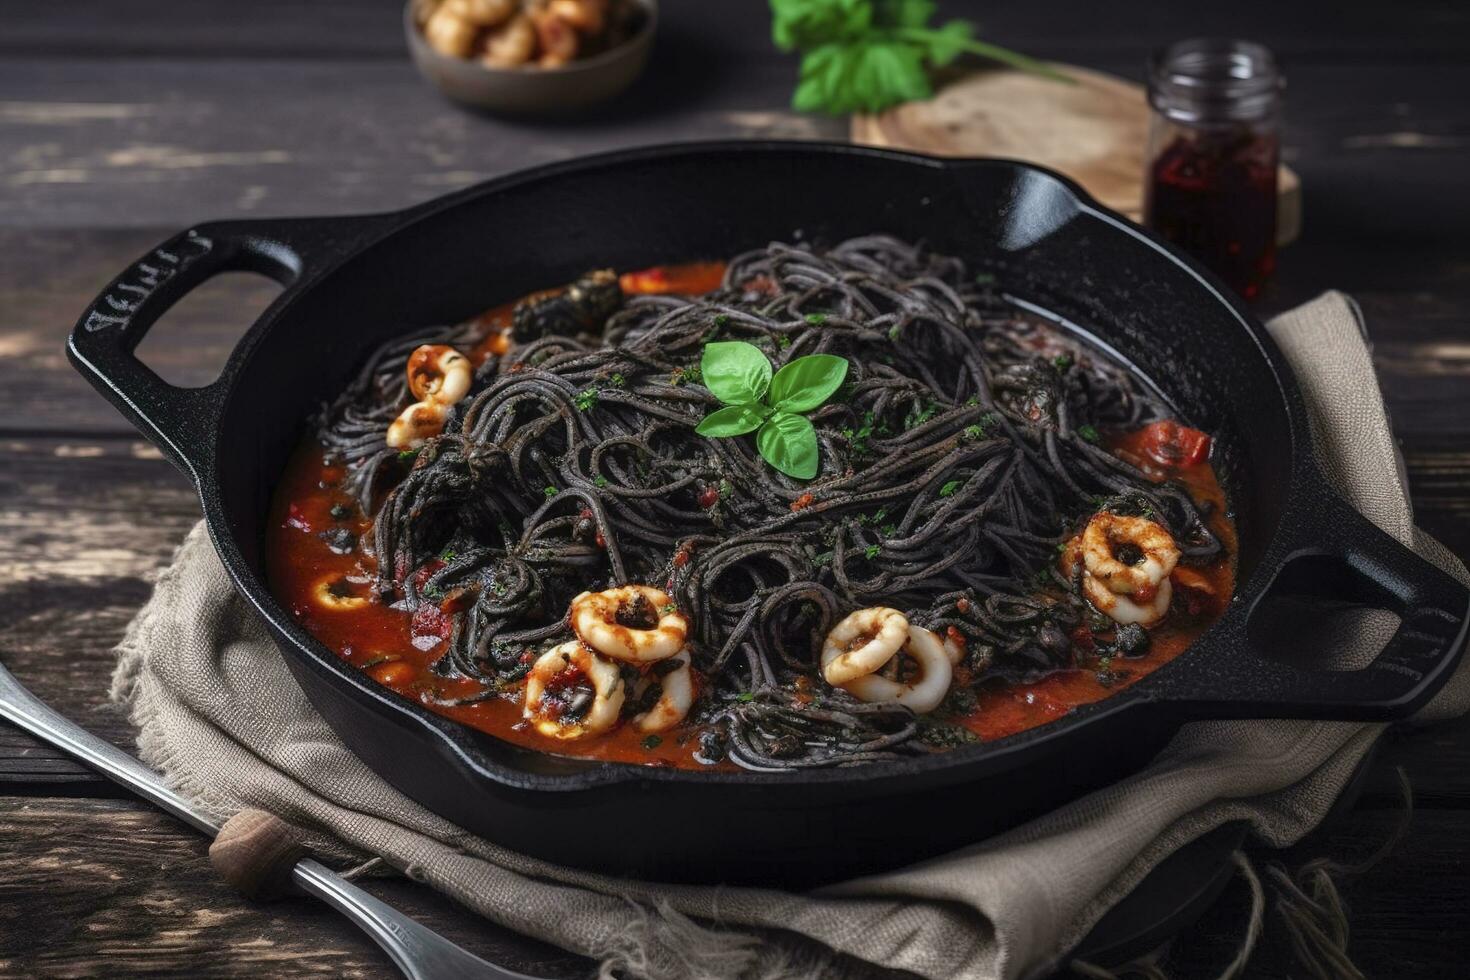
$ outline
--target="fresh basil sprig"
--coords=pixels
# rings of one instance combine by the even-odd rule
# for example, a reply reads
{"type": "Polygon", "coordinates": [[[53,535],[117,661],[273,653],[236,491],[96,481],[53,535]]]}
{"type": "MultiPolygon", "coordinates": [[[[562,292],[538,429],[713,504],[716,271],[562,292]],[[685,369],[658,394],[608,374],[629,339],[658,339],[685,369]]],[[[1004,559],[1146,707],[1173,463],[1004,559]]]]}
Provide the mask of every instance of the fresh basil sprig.
{"type": "Polygon", "coordinates": [[[933,93],[928,69],[948,65],[963,53],[976,54],[1021,70],[1060,81],[1074,81],[1038,60],[974,38],[975,26],[967,20],[951,20],[936,28],[928,25],[936,10],[934,0],[770,0],[773,40],[782,51],[800,50],[803,55],[799,82],[793,97],[793,107],[801,111],[818,111],[836,115],[860,111],[875,112],[901,102],[929,98],[933,93]]]}
{"type": "Polygon", "coordinates": [[[697,434],[714,438],[732,437],[757,432],[757,448],[764,459],[776,469],[796,479],[810,479],[818,473],[819,451],[813,424],[801,414],[816,409],[835,393],[846,377],[848,362],[841,357],[824,353],[796,358],[773,374],[771,363],[760,349],[749,343],[735,341],[706,343],[700,364],[704,384],[725,406],[707,415],[696,427],[697,434]]]}

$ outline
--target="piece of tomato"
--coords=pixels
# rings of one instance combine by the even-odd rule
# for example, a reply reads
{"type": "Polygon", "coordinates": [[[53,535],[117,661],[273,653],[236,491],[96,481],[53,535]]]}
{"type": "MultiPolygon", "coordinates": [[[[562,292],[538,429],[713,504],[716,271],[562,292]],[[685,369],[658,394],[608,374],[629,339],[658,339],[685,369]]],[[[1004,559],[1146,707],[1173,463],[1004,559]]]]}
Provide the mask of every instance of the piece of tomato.
{"type": "Polygon", "coordinates": [[[1171,420],[1163,420],[1149,424],[1143,432],[1140,447],[1149,458],[1160,465],[1178,467],[1193,466],[1207,461],[1210,449],[1210,436],[1199,430],[1181,425],[1171,420]]]}

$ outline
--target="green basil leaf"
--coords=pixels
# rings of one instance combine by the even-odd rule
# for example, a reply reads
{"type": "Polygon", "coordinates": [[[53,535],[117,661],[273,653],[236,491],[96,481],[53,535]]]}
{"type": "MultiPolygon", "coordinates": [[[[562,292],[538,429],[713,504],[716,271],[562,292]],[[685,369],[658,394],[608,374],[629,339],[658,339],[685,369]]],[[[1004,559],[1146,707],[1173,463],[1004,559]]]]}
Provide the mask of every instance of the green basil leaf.
{"type": "Polygon", "coordinates": [[[849,365],[845,358],[828,354],[816,354],[797,358],[781,368],[770,382],[768,402],[778,410],[795,413],[811,411],[821,405],[838,389],[845,379],[849,365]]]}
{"type": "Polygon", "coordinates": [[[702,353],[701,368],[703,383],[719,400],[729,405],[747,405],[759,402],[766,392],[772,377],[771,364],[765,354],[752,344],[736,341],[706,343],[702,353]]]}
{"type": "Polygon", "coordinates": [[[738,436],[754,431],[762,424],[770,410],[764,406],[756,405],[738,405],[721,408],[706,416],[697,426],[695,431],[700,435],[715,438],[738,436]]]}
{"type": "Polygon", "coordinates": [[[808,480],[818,474],[819,448],[813,425],[805,417],[784,412],[776,412],[761,427],[757,435],[757,446],[763,458],[776,469],[794,478],[808,480]]]}

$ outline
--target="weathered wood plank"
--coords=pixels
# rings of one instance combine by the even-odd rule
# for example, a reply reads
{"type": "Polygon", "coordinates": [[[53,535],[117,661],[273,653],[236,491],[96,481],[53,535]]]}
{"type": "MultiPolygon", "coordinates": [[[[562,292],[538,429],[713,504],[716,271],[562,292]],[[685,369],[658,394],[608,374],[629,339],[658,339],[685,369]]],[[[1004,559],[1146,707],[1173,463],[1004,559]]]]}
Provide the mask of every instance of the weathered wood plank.
{"type": "MultiPolygon", "coordinates": [[[[1262,40],[1292,63],[1327,60],[1431,60],[1452,58],[1467,48],[1465,11],[1456,5],[1423,0],[1395,5],[1391,12],[1380,8],[1348,6],[1325,18],[1312,8],[1255,3],[1215,7],[1113,5],[1105,11],[1083,4],[1059,18],[1054,8],[1032,4],[987,5],[973,0],[952,0],[942,6],[944,15],[978,17],[986,38],[1033,53],[1051,56],[1137,54],[1138,60],[1154,46],[1188,35],[1246,36],[1262,40]]],[[[33,0],[12,5],[0,52],[108,58],[226,55],[251,57],[396,58],[403,54],[398,4],[357,0],[316,0],[309,4],[272,0],[247,5],[190,3],[185,0],[75,0],[65,5],[33,0]]],[[[662,0],[663,18],[670,32],[694,29],[713,7],[729,45],[744,54],[770,53],[765,5],[737,0],[662,0]]]]}
{"type": "MultiPolygon", "coordinates": [[[[265,905],[241,899],[216,877],[208,861],[206,839],[159,812],[133,801],[0,798],[0,852],[6,867],[0,878],[0,975],[15,977],[114,975],[191,978],[228,975],[386,977],[396,975],[387,958],[340,916],[305,898],[265,905]]],[[[508,967],[535,975],[575,977],[592,973],[586,961],[501,928],[462,909],[425,886],[394,877],[363,882],[370,891],[471,950],[508,967]]]]}
{"type": "MultiPolygon", "coordinates": [[[[842,137],[841,121],[793,114],[786,108],[795,73],[791,59],[732,50],[726,32],[691,32],[666,41],[648,74],[626,95],[575,122],[512,122],[468,114],[445,102],[399,61],[214,60],[148,59],[129,62],[126,73],[101,59],[12,57],[0,61],[0,225],[32,227],[178,225],[213,217],[351,212],[404,206],[518,167],[616,147],[688,139],[740,136],[842,137]]],[[[1470,86],[1470,69],[1460,59],[1430,72],[1406,72],[1395,64],[1303,64],[1293,68],[1287,155],[1304,180],[1309,237],[1316,221],[1336,221],[1382,263],[1402,260],[1369,234],[1405,243],[1411,256],[1464,230],[1465,207],[1457,194],[1469,139],[1456,93],[1470,86]],[[1412,234],[1398,216],[1413,212],[1412,234]]],[[[1134,54],[1099,56],[1093,66],[1138,76],[1144,48],[1134,54]]]]}
{"type": "MultiPolygon", "coordinates": [[[[25,685],[65,714],[114,743],[131,748],[133,735],[122,713],[106,702],[114,645],[122,636],[125,626],[149,593],[151,577],[163,566],[199,512],[189,483],[147,445],[126,440],[21,442],[0,440],[0,540],[5,541],[5,560],[0,565],[0,601],[7,613],[0,625],[0,659],[25,685]]],[[[55,753],[6,728],[0,743],[0,781],[10,784],[84,783],[96,791],[100,780],[55,753]]]]}
{"type": "Polygon", "coordinates": [[[513,123],[467,114],[415,79],[407,63],[376,61],[140,61],[121,73],[104,60],[11,58],[0,61],[0,90],[7,94],[0,132],[0,225],[15,227],[181,225],[218,217],[370,211],[402,207],[523,166],[619,147],[671,141],[738,136],[841,136],[845,129],[837,120],[796,116],[785,110],[793,68],[772,60],[741,62],[741,86],[720,87],[721,62],[708,58],[709,39],[692,38],[675,62],[659,63],[628,93],[576,123],[513,123]],[[252,78],[247,92],[238,81],[243,74],[252,78]]]}

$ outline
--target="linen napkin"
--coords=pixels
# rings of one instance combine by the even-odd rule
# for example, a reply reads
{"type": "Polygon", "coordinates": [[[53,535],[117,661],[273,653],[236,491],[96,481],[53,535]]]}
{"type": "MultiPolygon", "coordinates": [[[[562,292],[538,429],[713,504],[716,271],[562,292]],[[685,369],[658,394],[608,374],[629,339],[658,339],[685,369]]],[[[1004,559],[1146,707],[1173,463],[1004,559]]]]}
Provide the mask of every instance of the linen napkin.
{"type": "MultiPolygon", "coordinates": [[[[812,975],[811,963],[795,967],[771,930],[787,930],[875,964],[936,978],[1015,978],[1045,972],[1162,859],[1188,841],[1227,821],[1246,820],[1260,841],[1279,848],[1297,841],[1322,818],[1383,726],[1307,721],[1206,722],[1187,725],[1144,771],[999,837],[914,866],[799,894],[769,889],[672,885],[612,879],[531,859],[469,834],[398,793],[350,753],[306,701],[267,634],[232,588],[205,532],[195,527],[120,644],[113,696],[130,706],[142,757],[186,794],[223,817],[247,806],[265,809],[315,833],[314,846],[327,854],[370,853],[507,927],[602,960],[605,972],[663,978],[812,975]]],[[[1467,573],[1452,555],[1413,526],[1406,488],[1355,303],[1331,292],[1273,321],[1269,328],[1294,366],[1310,409],[1325,470],[1349,501],[1384,529],[1457,577],[1467,573]]],[[[1337,621],[1344,659],[1370,659],[1392,627],[1371,611],[1337,621]]],[[[1452,717],[1470,706],[1470,670],[1462,669],[1421,717],[1452,717]]]]}

